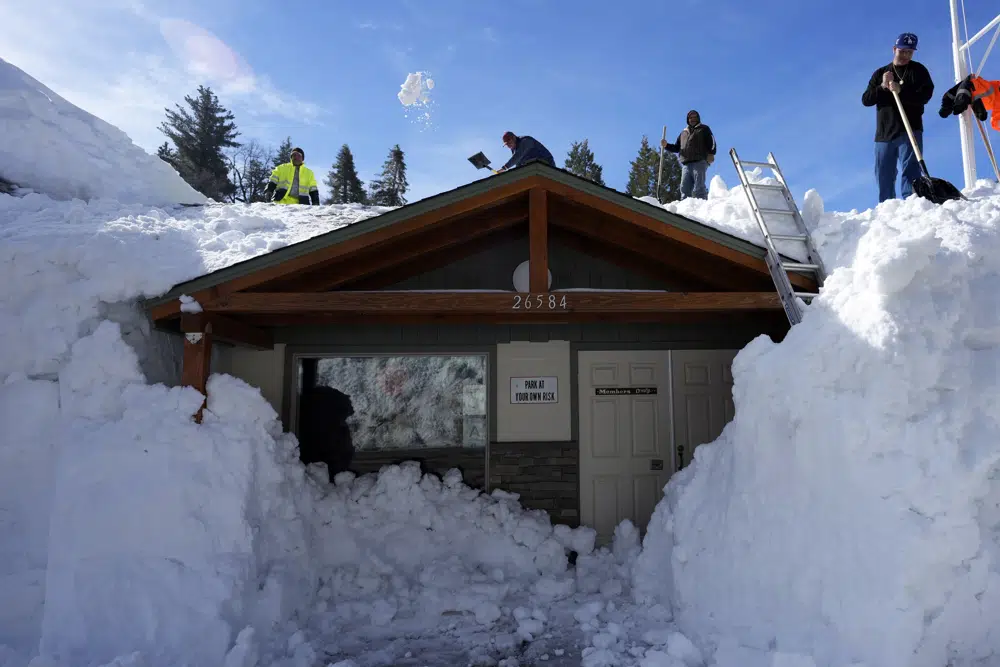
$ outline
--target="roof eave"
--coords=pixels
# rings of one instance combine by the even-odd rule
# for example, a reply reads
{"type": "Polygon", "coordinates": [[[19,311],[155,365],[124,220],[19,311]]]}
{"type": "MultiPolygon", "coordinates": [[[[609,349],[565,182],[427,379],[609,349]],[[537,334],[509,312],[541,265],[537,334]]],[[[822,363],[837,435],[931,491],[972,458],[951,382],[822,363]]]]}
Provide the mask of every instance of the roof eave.
{"type": "Polygon", "coordinates": [[[518,168],[503,172],[418,201],[379,215],[370,217],[267,253],[250,258],[175,285],[164,294],[140,300],[142,308],[151,309],[176,299],[183,295],[205,290],[255,271],[274,266],[298,257],[435,210],[466,198],[487,192],[491,189],[532,177],[546,178],[614,203],[747,255],[762,260],[767,252],[764,248],[717,229],[617,191],[597,184],[541,162],[533,162],[518,168]]]}

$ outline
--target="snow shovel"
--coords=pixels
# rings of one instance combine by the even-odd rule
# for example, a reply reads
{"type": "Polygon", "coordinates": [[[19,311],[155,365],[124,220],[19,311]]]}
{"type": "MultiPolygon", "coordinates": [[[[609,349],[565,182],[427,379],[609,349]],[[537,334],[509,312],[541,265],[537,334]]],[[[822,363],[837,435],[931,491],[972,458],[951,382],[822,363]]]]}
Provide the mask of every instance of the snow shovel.
{"type": "Polygon", "coordinates": [[[891,91],[893,95],[904,124],[912,147],[923,175],[913,180],[913,191],[920,197],[927,199],[936,204],[941,204],[950,200],[966,199],[959,189],[948,181],[930,176],[920,150],[917,144],[897,91],[891,91]]]}
{"type": "Polygon", "coordinates": [[[478,153],[468,158],[468,159],[477,169],[481,169],[485,168],[490,170],[494,174],[499,173],[490,167],[490,160],[485,156],[483,152],[478,152],[478,153]]]}

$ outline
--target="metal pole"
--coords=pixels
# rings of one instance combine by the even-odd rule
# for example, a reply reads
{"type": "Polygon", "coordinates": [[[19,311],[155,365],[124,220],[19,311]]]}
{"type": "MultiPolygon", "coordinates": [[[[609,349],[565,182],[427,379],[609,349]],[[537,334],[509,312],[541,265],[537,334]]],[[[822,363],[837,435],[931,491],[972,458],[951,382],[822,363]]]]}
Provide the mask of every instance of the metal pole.
{"type": "Polygon", "coordinates": [[[960,47],[960,50],[964,51],[969,49],[972,45],[984,36],[991,29],[999,24],[1000,24],[1000,15],[997,15],[996,17],[975,35],[965,44],[960,47]]]}
{"type": "MultiPolygon", "coordinates": [[[[971,106],[959,116],[960,134],[965,188],[972,188],[976,180],[976,173],[975,150],[973,141],[972,112],[971,106]]],[[[955,83],[961,82],[969,73],[963,54],[963,47],[960,36],[958,8],[958,0],[950,0],[950,6],[952,23],[953,57],[955,72],[955,83]]]]}
{"type": "MultiPolygon", "coordinates": [[[[657,188],[655,196],[658,202],[660,200],[660,190],[662,177],[662,173],[664,149],[661,143],[660,150],[659,169],[658,173],[657,188]]],[[[666,125],[664,125],[663,129],[661,142],[665,141],[666,137],[666,125]]]]}

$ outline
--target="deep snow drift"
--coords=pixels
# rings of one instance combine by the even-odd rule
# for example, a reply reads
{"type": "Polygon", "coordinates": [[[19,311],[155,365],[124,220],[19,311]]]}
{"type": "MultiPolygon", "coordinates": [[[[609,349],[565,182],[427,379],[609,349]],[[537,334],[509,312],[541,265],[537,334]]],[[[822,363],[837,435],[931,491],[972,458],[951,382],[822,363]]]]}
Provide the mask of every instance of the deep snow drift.
{"type": "MultiPolygon", "coordinates": [[[[706,641],[716,634],[753,649],[811,656],[817,665],[939,666],[972,664],[1000,650],[995,620],[1000,616],[1000,272],[1000,190],[983,182],[968,201],[935,206],[921,199],[887,202],[872,212],[824,215],[815,234],[822,257],[833,270],[821,295],[780,345],[760,337],[741,351],[734,363],[736,416],[716,443],[696,449],[695,463],[674,478],[653,519],[635,575],[640,597],[670,603],[685,634],[706,641]]],[[[678,212],[707,215],[722,204],[710,202],[675,204],[678,212]]],[[[745,650],[732,653],[744,665],[769,665],[761,653],[745,650]]]]}
{"type": "Polygon", "coordinates": [[[202,203],[207,199],[184,182],[168,164],[138,147],[119,129],[68,102],[18,68],[0,58],[0,178],[24,188],[42,192],[55,199],[113,199],[123,203],[142,203],[148,205],[193,204],[202,203]]]}
{"type": "MultiPolygon", "coordinates": [[[[643,667],[807,667],[968,665],[1000,649],[993,622],[998,614],[998,414],[1000,189],[983,185],[965,202],[892,201],[862,213],[826,213],[816,192],[800,202],[831,274],[821,297],[780,346],[758,338],[736,358],[736,417],[716,443],[697,448],[694,463],[672,480],[641,550],[633,526],[621,524],[611,549],[593,550],[593,531],[551,525],[544,513],[526,512],[503,491],[486,496],[465,487],[455,474],[421,477],[413,465],[355,479],[347,473],[328,486],[321,468],[303,469],[273,410],[255,389],[229,376],[213,375],[203,424],[190,420],[202,396],[176,386],[177,340],[151,331],[133,302],[184,280],[380,212],[362,207],[174,206],[187,186],[161,163],[130,158],[132,186],[102,185],[117,200],[64,201],[91,186],[90,155],[129,156],[128,142],[6,64],[0,118],[36,132],[31,145],[0,143],[0,168],[26,168],[22,183],[37,192],[0,196],[0,420],[0,601],[0,665],[73,665],[311,665],[526,664],[639,665],[643,667]],[[580,554],[574,568],[566,563],[569,548],[580,554]]],[[[674,203],[668,208],[760,243],[741,192],[714,177],[709,200],[674,203]]]]}

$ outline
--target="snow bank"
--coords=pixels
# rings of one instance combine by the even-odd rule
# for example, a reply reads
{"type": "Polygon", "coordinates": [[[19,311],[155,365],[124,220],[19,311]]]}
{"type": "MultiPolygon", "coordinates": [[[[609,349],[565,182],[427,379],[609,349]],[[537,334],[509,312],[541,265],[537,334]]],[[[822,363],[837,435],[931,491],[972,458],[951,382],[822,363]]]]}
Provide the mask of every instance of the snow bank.
{"type": "MultiPolygon", "coordinates": [[[[1000,614],[1000,301],[1000,190],[983,181],[968,201],[935,206],[924,200],[890,201],[861,214],[823,214],[815,233],[830,273],[822,294],[779,346],[762,336],[743,349],[734,362],[736,416],[715,443],[697,447],[694,463],[674,477],[652,520],[635,573],[635,591],[640,601],[670,604],[685,635],[719,647],[718,665],[772,664],[772,649],[788,664],[839,667],[857,662],[888,667],[973,664],[1000,650],[995,620],[1000,614]]],[[[702,211],[725,210],[732,204],[721,197],[711,202],[682,204],[702,211]]]]}
{"type": "MultiPolygon", "coordinates": [[[[310,568],[296,565],[295,535],[271,545],[266,539],[296,529],[294,499],[303,495],[284,488],[299,465],[284,465],[284,446],[273,438],[276,421],[260,433],[269,412],[258,393],[213,380],[218,391],[208,409],[218,418],[197,427],[189,419],[200,400],[196,394],[149,384],[179,380],[180,339],[153,330],[135,300],[162,293],[174,284],[388,210],[358,206],[286,207],[259,204],[182,208],[120,203],[110,199],[59,201],[45,194],[21,192],[0,195],[0,416],[8,426],[0,436],[0,589],[0,632],[0,644],[16,655],[34,656],[41,640],[47,651],[70,660],[108,660],[140,649],[152,665],[188,653],[220,662],[242,624],[251,622],[264,633],[309,596],[297,589],[310,568]],[[268,602],[253,606],[241,589],[249,582],[261,585],[268,602]],[[235,403],[224,411],[217,404],[227,396],[235,403]]],[[[0,140],[3,151],[18,149],[17,163],[37,157],[40,170],[86,152],[94,137],[86,123],[66,126],[25,117],[23,123],[39,123],[33,146],[11,144],[14,129],[0,140]]],[[[159,162],[132,161],[129,172],[137,182],[156,184],[163,173],[159,162]]],[[[19,93],[3,101],[30,99],[19,93]]]]}
{"type": "Polygon", "coordinates": [[[190,420],[204,397],[193,389],[144,385],[135,356],[120,338],[117,327],[105,321],[94,334],[75,344],[71,360],[60,374],[64,424],[54,482],[41,653],[67,665],[98,664],[138,650],[148,664],[221,664],[237,633],[250,618],[263,625],[260,602],[266,603],[271,623],[284,621],[291,611],[260,593],[276,552],[267,553],[262,542],[282,539],[281,562],[296,562],[297,570],[283,569],[283,579],[272,584],[297,599],[309,598],[299,579],[309,576],[302,529],[270,504],[283,498],[272,486],[280,476],[278,442],[283,439],[276,415],[257,390],[227,376],[212,376],[203,425],[190,420]]]}
{"type": "MultiPolygon", "coordinates": [[[[648,196],[637,198],[641,201],[670,211],[763,247],[766,243],[740,184],[730,188],[721,176],[715,175],[710,182],[707,200],[691,198],[661,205],[654,197],[648,196]]],[[[816,233],[824,213],[823,202],[816,190],[807,190],[801,202],[797,202],[804,222],[811,232],[816,233]]],[[[799,234],[792,217],[778,214],[767,213],[766,220],[769,231],[774,234],[799,234]]],[[[754,192],[755,197],[762,208],[787,209],[787,203],[779,192],[759,190],[754,192]]],[[[775,241],[777,251],[793,259],[804,260],[803,244],[795,241],[775,241]]],[[[777,184],[777,179],[765,175],[760,167],[746,171],[750,183],[777,184]]]]}
{"type": "Polygon", "coordinates": [[[135,145],[122,131],[71,104],[13,65],[0,58],[0,178],[24,188],[47,194],[56,199],[113,199],[123,203],[142,203],[156,205],[187,203],[203,203],[207,199],[183,181],[171,166],[135,145]]]}

